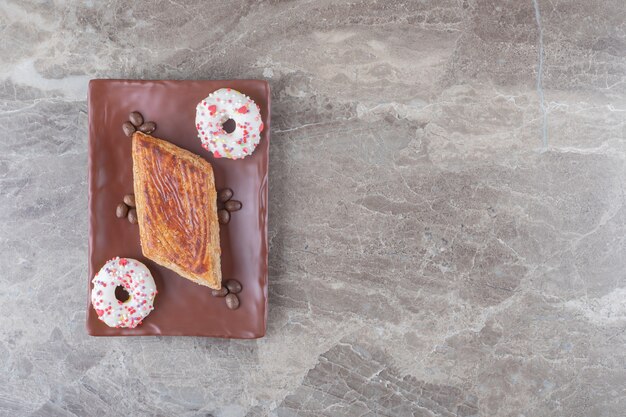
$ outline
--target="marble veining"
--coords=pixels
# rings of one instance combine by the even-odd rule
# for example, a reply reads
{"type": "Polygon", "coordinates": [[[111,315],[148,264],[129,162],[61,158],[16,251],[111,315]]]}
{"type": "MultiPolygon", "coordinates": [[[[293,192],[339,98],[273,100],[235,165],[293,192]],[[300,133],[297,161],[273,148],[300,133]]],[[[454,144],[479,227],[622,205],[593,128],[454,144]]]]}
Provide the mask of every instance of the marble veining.
{"type": "Polygon", "coordinates": [[[319,1],[30,1],[0,1],[0,267],[0,416],[448,416],[623,416],[626,409],[626,191],[626,10],[622,0],[556,2],[547,0],[319,1]],[[271,82],[273,107],[269,205],[270,273],[268,330],[266,338],[251,341],[192,338],[91,338],[84,331],[87,281],[87,83],[93,78],[192,79],[264,78],[271,82]]]}
{"type": "Polygon", "coordinates": [[[545,104],[545,100],[543,88],[544,45],[543,40],[543,31],[541,23],[541,18],[539,6],[537,0],[533,0],[533,4],[535,13],[538,30],[538,41],[539,45],[538,50],[537,83],[537,90],[539,97],[542,120],[541,130],[543,146],[545,149],[548,145],[547,122],[547,113],[545,104]]]}

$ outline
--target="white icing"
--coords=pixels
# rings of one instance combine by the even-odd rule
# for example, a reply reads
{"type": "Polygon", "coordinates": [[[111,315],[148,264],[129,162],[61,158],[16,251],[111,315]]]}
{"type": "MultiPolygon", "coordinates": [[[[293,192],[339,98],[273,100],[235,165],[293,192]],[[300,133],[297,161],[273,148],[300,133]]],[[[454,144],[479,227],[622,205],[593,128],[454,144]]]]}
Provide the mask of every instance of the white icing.
{"type": "Polygon", "coordinates": [[[196,108],[196,127],[203,147],[217,157],[224,157],[232,159],[244,158],[253,153],[261,138],[261,133],[264,127],[261,118],[259,106],[251,99],[243,94],[231,88],[224,88],[215,91],[199,103],[196,108]],[[236,129],[231,133],[227,133],[223,128],[223,123],[232,118],[236,123],[236,129]]]}
{"type": "Polygon", "coordinates": [[[133,259],[116,257],[105,264],[92,280],[93,286],[91,297],[92,304],[98,315],[98,318],[110,327],[120,327],[135,328],[154,308],[153,303],[157,292],[155,282],[148,268],[142,263],[133,259]],[[130,296],[126,302],[119,301],[114,294],[117,286],[123,286],[130,296]]]}

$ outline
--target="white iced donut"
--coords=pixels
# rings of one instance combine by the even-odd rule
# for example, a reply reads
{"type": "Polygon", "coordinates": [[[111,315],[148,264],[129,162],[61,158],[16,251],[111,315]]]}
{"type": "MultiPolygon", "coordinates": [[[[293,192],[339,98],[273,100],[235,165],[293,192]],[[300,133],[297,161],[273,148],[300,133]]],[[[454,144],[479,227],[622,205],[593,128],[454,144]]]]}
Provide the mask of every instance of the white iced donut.
{"type": "Polygon", "coordinates": [[[199,103],[196,108],[196,126],[202,146],[218,158],[224,157],[232,159],[244,158],[254,151],[260,140],[264,126],[261,118],[259,106],[251,99],[245,95],[231,88],[224,88],[215,91],[199,103]]]}
{"type": "Polygon", "coordinates": [[[92,304],[97,313],[99,319],[110,327],[136,328],[142,321],[154,308],[153,303],[157,292],[155,282],[148,268],[142,263],[133,259],[116,257],[105,264],[92,280],[94,286],[91,293],[92,304]],[[129,296],[126,301],[118,300],[115,293],[118,286],[122,286],[129,296]]]}

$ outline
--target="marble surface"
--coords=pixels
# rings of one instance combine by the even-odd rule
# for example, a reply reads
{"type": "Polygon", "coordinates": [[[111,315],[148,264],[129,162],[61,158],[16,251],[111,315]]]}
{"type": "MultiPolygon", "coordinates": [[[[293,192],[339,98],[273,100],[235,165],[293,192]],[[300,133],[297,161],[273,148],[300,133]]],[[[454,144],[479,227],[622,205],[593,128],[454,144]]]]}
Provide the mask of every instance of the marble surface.
{"type": "Polygon", "coordinates": [[[0,416],[527,416],[623,416],[626,409],[626,162],[626,9],[622,0],[252,1],[5,1],[0,1],[0,401],[0,416]],[[97,77],[160,79],[266,78],[272,85],[273,115],[270,173],[270,305],[267,337],[253,342],[194,338],[90,338],[85,331],[87,264],[87,82],[97,77]]]}

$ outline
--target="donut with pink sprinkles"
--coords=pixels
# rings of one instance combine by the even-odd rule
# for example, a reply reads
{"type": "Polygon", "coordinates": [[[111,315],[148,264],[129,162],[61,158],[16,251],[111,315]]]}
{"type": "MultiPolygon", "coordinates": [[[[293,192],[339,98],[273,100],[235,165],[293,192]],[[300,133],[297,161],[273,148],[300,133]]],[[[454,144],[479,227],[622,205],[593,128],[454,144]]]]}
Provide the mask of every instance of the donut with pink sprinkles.
{"type": "Polygon", "coordinates": [[[251,155],[260,141],[264,126],[261,116],[259,106],[247,96],[231,88],[223,88],[213,92],[196,106],[196,128],[203,147],[210,152],[217,158],[241,159],[251,155]]]}
{"type": "Polygon", "coordinates": [[[136,328],[143,320],[154,308],[154,300],[157,293],[156,285],[150,272],[144,264],[134,259],[117,257],[107,262],[94,277],[92,281],[91,302],[100,320],[110,327],[123,328],[136,328]]]}

